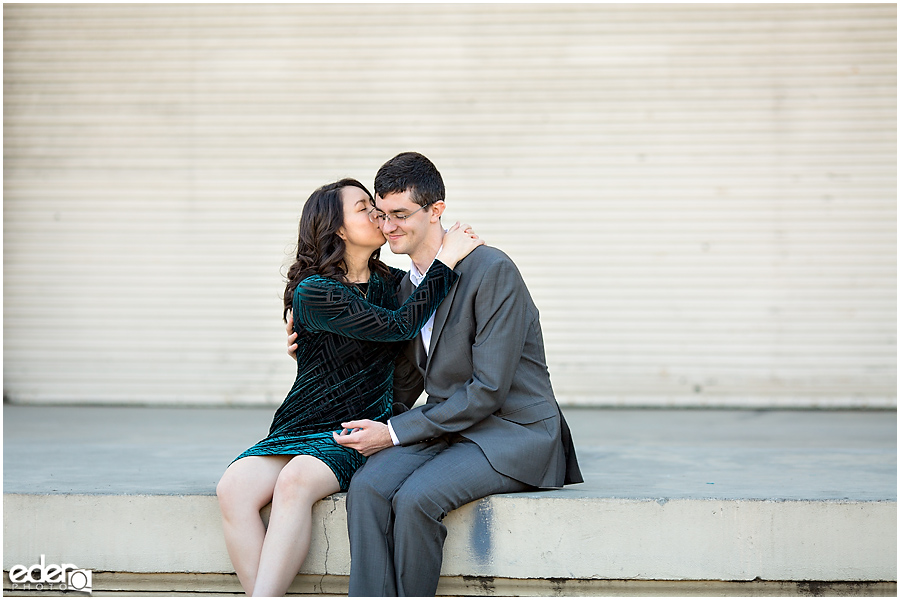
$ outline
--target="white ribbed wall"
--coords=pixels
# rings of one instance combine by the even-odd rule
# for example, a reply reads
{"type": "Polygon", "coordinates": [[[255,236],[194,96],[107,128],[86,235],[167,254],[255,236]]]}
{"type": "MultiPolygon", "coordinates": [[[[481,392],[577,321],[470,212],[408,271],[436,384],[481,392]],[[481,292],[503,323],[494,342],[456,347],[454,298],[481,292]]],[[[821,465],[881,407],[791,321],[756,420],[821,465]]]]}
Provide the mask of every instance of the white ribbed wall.
{"type": "Polygon", "coordinates": [[[436,162],[448,184],[448,219],[463,218],[517,261],[541,310],[552,379],[562,402],[633,405],[826,406],[896,406],[896,6],[891,4],[365,5],[5,4],[4,9],[4,394],[17,402],[279,403],[293,379],[280,320],[281,265],[294,242],[302,203],[315,186],[349,175],[370,185],[379,164],[402,150],[420,150],[436,162]]]}

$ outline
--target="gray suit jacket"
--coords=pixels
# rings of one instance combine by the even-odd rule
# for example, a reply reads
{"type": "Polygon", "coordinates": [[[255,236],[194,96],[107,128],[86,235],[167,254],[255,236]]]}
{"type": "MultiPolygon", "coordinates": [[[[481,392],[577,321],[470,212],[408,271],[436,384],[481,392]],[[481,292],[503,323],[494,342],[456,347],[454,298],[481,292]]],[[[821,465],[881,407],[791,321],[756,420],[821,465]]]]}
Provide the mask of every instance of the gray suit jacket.
{"type": "MultiPolygon", "coordinates": [[[[455,267],[460,277],[436,312],[430,350],[426,358],[420,335],[411,342],[398,360],[394,386],[395,402],[411,408],[424,387],[427,394],[426,404],[395,415],[391,420],[392,427],[402,446],[456,432],[478,444],[496,471],[530,485],[543,488],[555,488],[583,481],[567,425],[554,397],[547,368],[538,311],[515,264],[502,251],[481,245],[455,267]]],[[[414,288],[407,275],[399,289],[403,300],[414,288]]]]}

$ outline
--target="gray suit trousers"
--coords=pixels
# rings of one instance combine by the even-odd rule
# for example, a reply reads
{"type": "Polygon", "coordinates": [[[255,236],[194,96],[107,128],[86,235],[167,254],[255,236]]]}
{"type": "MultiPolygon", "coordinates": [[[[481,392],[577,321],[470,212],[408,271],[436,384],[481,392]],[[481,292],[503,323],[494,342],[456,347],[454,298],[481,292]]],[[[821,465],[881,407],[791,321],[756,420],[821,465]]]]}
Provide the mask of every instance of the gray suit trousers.
{"type": "Polygon", "coordinates": [[[450,511],[474,500],[496,493],[527,491],[532,487],[495,471],[476,444],[455,433],[409,446],[397,446],[375,453],[352,478],[347,501],[349,538],[352,560],[349,588],[349,596],[434,596],[438,585],[447,530],[441,521],[450,511]]]}

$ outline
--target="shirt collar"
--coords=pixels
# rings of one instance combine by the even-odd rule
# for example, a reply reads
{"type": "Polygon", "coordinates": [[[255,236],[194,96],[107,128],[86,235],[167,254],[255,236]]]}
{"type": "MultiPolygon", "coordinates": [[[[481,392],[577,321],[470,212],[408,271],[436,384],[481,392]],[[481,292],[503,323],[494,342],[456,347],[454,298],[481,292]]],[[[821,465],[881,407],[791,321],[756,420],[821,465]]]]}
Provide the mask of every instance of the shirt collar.
{"type": "MultiPolygon", "coordinates": [[[[410,275],[410,279],[414,286],[418,287],[418,286],[422,281],[425,277],[426,274],[420,273],[418,269],[413,261],[411,261],[410,275]]],[[[441,246],[438,251],[438,255],[439,254],[443,246],[441,246]]]]}

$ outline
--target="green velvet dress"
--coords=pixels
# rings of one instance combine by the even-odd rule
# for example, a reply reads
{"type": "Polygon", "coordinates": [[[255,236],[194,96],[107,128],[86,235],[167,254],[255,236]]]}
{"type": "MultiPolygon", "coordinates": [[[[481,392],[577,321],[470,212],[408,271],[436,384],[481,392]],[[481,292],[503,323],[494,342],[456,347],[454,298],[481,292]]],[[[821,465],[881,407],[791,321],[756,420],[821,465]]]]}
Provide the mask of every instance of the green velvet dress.
{"type": "Polygon", "coordinates": [[[435,261],[421,283],[403,305],[398,307],[397,288],[404,273],[393,268],[388,279],[373,273],[367,286],[347,285],[330,278],[316,275],[301,281],[293,295],[293,329],[298,333],[297,374],[291,390],[276,412],[267,437],[237,457],[268,455],[310,455],[322,460],[335,474],[342,491],[346,491],[352,475],[366,460],[362,455],[335,442],[331,433],[342,429],[341,424],[350,420],[369,419],[384,422],[391,416],[394,361],[402,348],[402,341],[414,338],[447,295],[458,275],[439,261],[435,261]]]}

